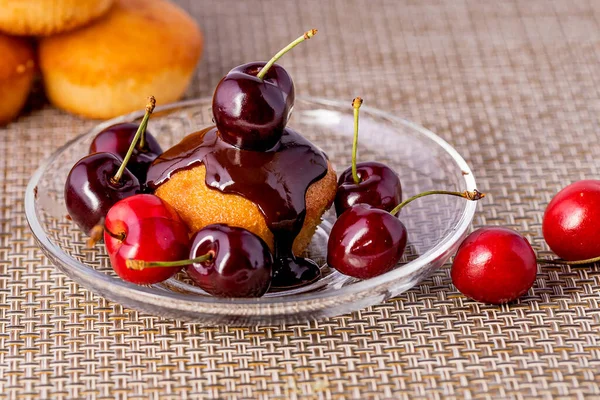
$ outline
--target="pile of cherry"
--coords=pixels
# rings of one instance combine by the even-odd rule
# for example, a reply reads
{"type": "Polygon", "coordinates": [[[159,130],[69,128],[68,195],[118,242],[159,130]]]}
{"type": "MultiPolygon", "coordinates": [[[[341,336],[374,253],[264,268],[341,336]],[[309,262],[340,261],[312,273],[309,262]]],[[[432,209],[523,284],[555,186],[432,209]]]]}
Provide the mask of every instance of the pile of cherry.
{"type": "MultiPolygon", "coordinates": [[[[159,197],[146,192],[144,185],[149,165],[163,152],[158,143],[146,129],[156,101],[151,97],[140,125],[125,123],[106,128],[94,138],[88,155],[77,162],[70,171],[65,184],[65,201],[71,219],[89,236],[92,245],[103,237],[113,270],[124,280],[138,284],[155,284],[171,278],[185,267],[188,275],[202,289],[216,297],[259,297],[266,293],[271,283],[274,261],[270,249],[262,239],[245,229],[221,224],[209,225],[197,232],[191,232],[173,208],[159,197]]],[[[549,246],[562,259],[556,260],[538,260],[529,242],[517,232],[501,227],[481,228],[470,234],[460,246],[453,263],[451,273],[453,283],[465,295],[479,301],[497,304],[513,301],[528,291],[535,281],[538,263],[571,264],[589,264],[600,260],[600,214],[597,207],[600,202],[600,181],[587,180],[574,183],[561,191],[549,204],[543,219],[543,235],[549,246]]],[[[424,192],[403,201],[400,179],[394,170],[379,162],[357,162],[359,110],[363,100],[358,97],[352,103],[354,114],[354,136],[351,165],[340,175],[334,204],[338,218],[331,231],[328,243],[327,264],[343,274],[360,279],[368,279],[388,272],[397,266],[404,253],[407,243],[407,229],[396,215],[410,202],[427,195],[451,195],[474,201],[483,198],[483,194],[477,191],[456,192],[443,190],[424,192]]],[[[250,137],[238,132],[230,140],[269,147],[270,136],[250,137]]],[[[314,29],[298,39],[273,58],[267,66],[296,44],[314,35],[314,29]]],[[[224,132],[236,132],[236,120],[229,118],[219,123],[228,125],[224,132]]],[[[255,78],[259,83],[262,79],[259,72],[255,78]]]]}

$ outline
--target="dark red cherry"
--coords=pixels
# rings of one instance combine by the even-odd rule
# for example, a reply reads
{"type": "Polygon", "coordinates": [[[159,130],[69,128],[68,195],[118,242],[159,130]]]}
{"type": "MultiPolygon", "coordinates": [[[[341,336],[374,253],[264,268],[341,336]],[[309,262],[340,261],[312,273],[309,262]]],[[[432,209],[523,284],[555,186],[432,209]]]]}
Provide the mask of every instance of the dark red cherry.
{"type": "Polygon", "coordinates": [[[260,297],[268,290],[271,282],[273,263],[273,258],[266,243],[260,238],[246,229],[219,224],[213,224],[202,229],[194,235],[189,257],[192,259],[209,253],[210,257],[205,261],[191,264],[187,268],[188,275],[203,289],[214,296],[225,297],[260,297]]]}
{"type": "Polygon", "coordinates": [[[591,259],[600,256],[600,180],[582,180],[569,185],[560,191],[547,206],[543,219],[543,234],[544,238],[553,252],[563,259],[571,261],[591,259]]]}
{"type": "Polygon", "coordinates": [[[383,163],[375,162],[367,162],[357,163],[359,124],[359,110],[363,102],[362,97],[355,97],[352,103],[354,119],[354,131],[352,151],[352,164],[339,176],[338,187],[334,203],[338,218],[344,211],[357,204],[367,204],[373,207],[390,212],[402,202],[402,189],[399,177],[394,171],[383,163]]]}
{"type": "MultiPolygon", "coordinates": [[[[87,235],[93,234],[91,229],[101,224],[110,208],[118,201],[140,192],[142,187],[135,175],[126,168],[138,142],[145,131],[150,115],[154,109],[156,102],[154,96],[149,96],[145,114],[135,135],[131,142],[123,160],[116,154],[104,152],[91,154],[78,161],[71,170],[65,183],[64,195],[67,209],[71,217],[87,235]]],[[[95,229],[92,240],[96,240],[95,229]]]]}
{"type": "Polygon", "coordinates": [[[261,151],[267,150],[275,146],[281,137],[292,110],[294,99],[294,84],[284,68],[274,63],[283,55],[297,45],[315,35],[318,31],[314,29],[306,32],[281,50],[266,63],[256,62],[245,64],[232,69],[219,83],[214,91],[212,109],[215,123],[223,139],[230,143],[243,149],[261,151]]]}
{"type": "Polygon", "coordinates": [[[93,227],[101,223],[112,206],[120,200],[141,192],[140,184],[137,178],[125,168],[118,182],[114,178],[123,161],[120,157],[111,153],[102,152],[86,156],[76,163],[70,171],[65,183],[64,195],[67,211],[72,219],[86,234],[90,233],[93,227]]]}
{"type": "Polygon", "coordinates": [[[130,260],[135,260],[138,265],[141,261],[152,262],[164,262],[181,260],[187,257],[190,243],[188,229],[175,210],[160,198],[150,194],[140,194],[120,201],[111,208],[106,217],[104,239],[113,269],[123,280],[138,284],[152,284],[164,281],[180,271],[183,266],[155,267],[143,268],[139,270],[133,268],[136,264],[132,264],[130,260]]]}
{"type": "Polygon", "coordinates": [[[467,296],[477,301],[494,304],[500,304],[510,302],[518,298],[527,292],[534,283],[537,272],[537,265],[535,253],[527,240],[515,231],[501,227],[487,227],[476,230],[472,233],[462,242],[454,259],[451,271],[452,280],[457,289],[467,296]]]}
{"type": "Polygon", "coordinates": [[[276,64],[269,69],[264,79],[260,79],[256,76],[266,63],[262,62],[252,62],[234,68],[219,82],[214,93],[212,107],[214,120],[222,138],[228,142],[243,149],[254,150],[267,150],[273,147],[279,140],[290,116],[294,101],[294,86],[291,78],[284,68],[276,64]]]}
{"type": "Polygon", "coordinates": [[[407,232],[405,227],[399,219],[386,211],[374,208],[368,205],[358,204],[346,210],[336,221],[329,235],[327,261],[329,266],[346,275],[362,279],[372,278],[387,272],[394,268],[404,253],[407,242],[407,232]]]}
{"type": "MultiPolygon", "coordinates": [[[[104,152],[112,153],[124,158],[126,155],[130,145],[136,134],[139,125],[131,123],[120,123],[106,128],[96,135],[90,146],[89,153],[104,152]]],[[[146,176],[149,165],[162,153],[162,149],[152,134],[146,131],[144,141],[143,148],[138,144],[135,148],[127,167],[138,179],[143,184],[146,180],[146,176]]]]}
{"type": "Polygon", "coordinates": [[[405,251],[407,240],[407,234],[405,226],[395,217],[403,207],[420,198],[431,195],[449,195],[463,198],[473,202],[484,198],[485,194],[475,190],[459,192],[455,191],[439,190],[426,191],[411,197],[398,205],[390,212],[364,204],[354,205],[341,214],[332,228],[328,242],[328,252],[327,259],[330,266],[347,275],[363,279],[371,278],[382,274],[394,268],[405,251]]]}
{"type": "Polygon", "coordinates": [[[339,216],[347,209],[357,204],[367,204],[373,207],[387,211],[392,211],[402,200],[402,189],[399,177],[394,171],[383,163],[375,162],[361,162],[356,165],[359,183],[355,183],[352,173],[352,167],[347,168],[340,176],[338,182],[338,188],[334,202],[337,215],[339,216]]]}

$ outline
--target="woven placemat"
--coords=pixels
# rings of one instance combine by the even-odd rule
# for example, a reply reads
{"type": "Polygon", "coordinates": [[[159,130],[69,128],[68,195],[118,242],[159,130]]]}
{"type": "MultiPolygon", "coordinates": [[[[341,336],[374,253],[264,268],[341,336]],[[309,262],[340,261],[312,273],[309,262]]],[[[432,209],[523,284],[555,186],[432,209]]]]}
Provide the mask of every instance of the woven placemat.
{"type": "MultiPolygon", "coordinates": [[[[95,124],[57,111],[36,98],[21,118],[0,132],[0,398],[184,399],[189,398],[281,399],[404,398],[600,398],[600,267],[543,266],[532,290],[515,305],[496,307],[467,300],[451,284],[448,266],[397,299],[352,314],[312,323],[250,328],[212,327],[152,317],[107,301],[77,285],[54,268],[36,246],[25,220],[23,199],[26,183],[38,164],[68,139],[95,124]]],[[[319,36],[294,50],[282,62],[294,77],[298,94],[351,100],[357,93],[366,98],[366,103],[418,122],[450,141],[471,164],[481,189],[490,194],[475,219],[475,226],[501,225],[517,229],[528,237],[541,256],[549,255],[541,234],[542,211],[553,194],[572,181],[600,176],[600,90],[600,2],[589,0],[356,1],[187,1],[180,3],[200,21],[206,37],[204,57],[186,97],[207,96],[224,73],[242,62],[265,58],[308,28],[319,27],[319,36]]]]}

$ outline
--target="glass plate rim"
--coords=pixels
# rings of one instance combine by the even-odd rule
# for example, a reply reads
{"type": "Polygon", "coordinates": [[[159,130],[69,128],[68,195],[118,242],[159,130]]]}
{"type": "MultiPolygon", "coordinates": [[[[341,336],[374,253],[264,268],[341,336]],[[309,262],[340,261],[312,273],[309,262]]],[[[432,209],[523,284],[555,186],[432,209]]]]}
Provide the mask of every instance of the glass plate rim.
{"type": "MultiPolygon", "coordinates": [[[[460,219],[450,232],[428,251],[401,267],[374,278],[357,282],[349,286],[338,289],[333,292],[300,293],[284,297],[262,298],[241,298],[193,297],[156,288],[132,284],[91,269],[84,264],[70,257],[59,247],[48,239],[37,216],[35,205],[35,191],[40,179],[49,165],[73,144],[88,134],[120,122],[139,119],[144,115],[144,111],[136,111],[100,123],[83,133],[68,141],[57,149],[41,163],[30,179],[25,192],[25,208],[26,218],[35,239],[46,255],[55,262],[59,261],[83,275],[93,275],[95,288],[100,283],[109,290],[121,288],[129,291],[131,295],[137,294],[144,298],[135,300],[145,300],[159,307],[164,299],[170,299],[190,305],[197,304],[226,305],[248,305],[253,304],[274,306],[329,298],[333,296],[347,296],[368,291],[382,285],[399,279],[403,276],[413,273],[432,262],[435,258],[451,249],[454,244],[463,237],[472,222],[476,209],[476,202],[466,202],[460,219]]],[[[431,131],[415,123],[382,110],[363,105],[362,110],[373,115],[391,120],[418,132],[439,146],[450,156],[462,173],[467,191],[476,189],[475,177],[466,161],[449,143],[431,131]]],[[[164,111],[174,111],[178,109],[195,106],[210,101],[211,97],[201,97],[168,104],[156,107],[155,114],[164,111]]],[[[330,107],[342,107],[347,105],[345,101],[314,97],[298,96],[298,100],[330,107]]]]}

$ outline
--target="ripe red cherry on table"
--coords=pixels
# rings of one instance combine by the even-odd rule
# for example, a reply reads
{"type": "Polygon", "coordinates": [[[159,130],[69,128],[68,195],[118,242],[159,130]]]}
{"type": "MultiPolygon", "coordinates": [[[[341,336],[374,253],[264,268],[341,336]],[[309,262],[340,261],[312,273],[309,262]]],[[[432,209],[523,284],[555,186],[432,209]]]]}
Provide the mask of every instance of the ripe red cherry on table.
{"type": "Polygon", "coordinates": [[[188,229],[173,208],[157,196],[146,194],[139,194],[120,201],[111,208],[106,216],[104,238],[107,250],[113,269],[123,280],[138,284],[152,284],[164,281],[178,272],[183,267],[156,267],[139,270],[130,269],[127,265],[127,260],[158,261],[176,261],[186,259],[189,251],[189,242],[188,229]]]}
{"type": "Polygon", "coordinates": [[[551,249],[555,253],[562,259],[570,261],[585,260],[600,256],[600,180],[583,180],[574,183],[561,190],[549,203],[544,214],[542,227],[544,238],[551,249]]]}
{"type": "Polygon", "coordinates": [[[537,266],[536,255],[528,241],[515,231],[501,227],[485,227],[475,231],[468,236],[460,246],[453,263],[451,271],[452,280],[457,289],[465,295],[477,301],[494,304],[500,304],[512,301],[525,294],[534,283],[537,272],[537,266]]]}

